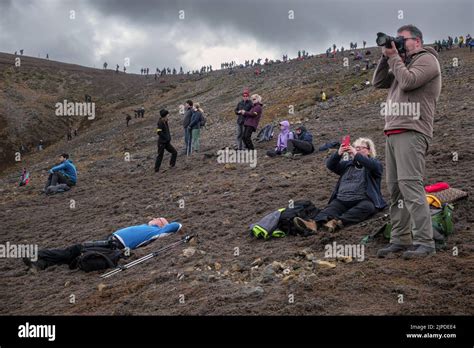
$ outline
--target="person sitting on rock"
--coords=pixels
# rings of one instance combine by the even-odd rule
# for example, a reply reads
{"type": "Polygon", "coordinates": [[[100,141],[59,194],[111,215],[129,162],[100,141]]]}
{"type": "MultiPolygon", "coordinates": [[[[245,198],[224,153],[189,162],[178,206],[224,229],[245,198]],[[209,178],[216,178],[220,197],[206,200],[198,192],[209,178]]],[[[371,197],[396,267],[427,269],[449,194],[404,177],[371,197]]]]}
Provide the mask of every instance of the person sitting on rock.
{"type": "Polygon", "coordinates": [[[315,233],[321,226],[331,232],[348,225],[358,223],[367,219],[379,210],[384,209],[386,205],[381,193],[381,181],[383,170],[382,164],[376,158],[376,152],[373,140],[366,138],[360,138],[355,141],[354,146],[341,144],[340,148],[328,159],[326,164],[328,169],[340,176],[335,188],[330,198],[329,203],[313,220],[307,221],[297,217],[293,221],[297,229],[304,231],[309,229],[315,233]],[[348,160],[342,160],[347,155],[353,156],[348,160]]]}
{"type": "Polygon", "coordinates": [[[50,186],[55,186],[59,184],[65,184],[71,187],[76,185],[77,181],[77,173],[76,168],[72,162],[69,158],[69,154],[64,153],[59,156],[60,164],[51,168],[49,172],[50,173],[45,187],[44,192],[50,186]]]}
{"type": "Polygon", "coordinates": [[[286,154],[288,157],[296,155],[306,155],[310,154],[314,152],[313,137],[311,133],[303,125],[299,125],[295,130],[296,138],[288,140],[288,145],[286,154]]]}
{"type": "Polygon", "coordinates": [[[116,231],[109,235],[106,239],[102,240],[85,242],[81,244],[75,244],[63,249],[48,249],[40,250],[36,258],[23,258],[23,261],[28,267],[42,270],[54,265],[69,264],[70,268],[74,268],[75,260],[85,251],[89,248],[95,248],[100,247],[110,249],[127,250],[133,250],[149,244],[158,238],[164,237],[170,234],[178,232],[182,227],[181,223],[175,222],[170,223],[164,218],[156,218],[145,224],[132,226],[123,228],[116,231]]]}
{"type": "Polygon", "coordinates": [[[285,120],[285,121],[280,122],[280,133],[278,137],[276,146],[274,150],[271,150],[267,151],[267,156],[272,157],[278,156],[284,154],[287,150],[288,142],[293,139],[294,139],[294,134],[290,130],[290,126],[289,122],[285,120]]]}

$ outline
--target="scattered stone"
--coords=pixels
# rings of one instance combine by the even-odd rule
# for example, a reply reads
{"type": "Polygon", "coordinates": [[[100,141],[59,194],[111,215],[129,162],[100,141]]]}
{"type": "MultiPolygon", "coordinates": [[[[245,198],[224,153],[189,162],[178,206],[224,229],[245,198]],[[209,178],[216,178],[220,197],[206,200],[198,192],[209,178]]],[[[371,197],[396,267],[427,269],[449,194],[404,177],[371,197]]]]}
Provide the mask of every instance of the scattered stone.
{"type": "Polygon", "coordinates": [[[263,260],[260,258],[255,259],[252,263],[251,266],[257,266],[257,267],[262,265],[263,264],[263,260]]]}
{"type": "Polygon", "coordinates": [[[281,262],[275,261],[270,265],[273,271],[277,272],[282,270],[286,268],[285,267],[281,262]]]}
{"type": "Polygon", "coordinates": [[[264,293],[264,291],[262,287],[258,286],[254,287],[250,287],[246,286],[247,287],[242,288],[241,293],[246,296],[252,296],[261,297],[264,293]]]}
{"type": "Polygon", "coordinates": [[[220,263],[216,262],[215,261],[214,266],[215,270],[218,271],[222,268],[222,265],[220,263]]]}
{"type": "Polygon", "coordinates": [[[272,265],[267,265],[262,272],[261,277],[261,282],[263,283],[267,283],[273,281],[275,278],[276,274],[274,270],[272,265]]]}
{"type": "Polygon", "coordinates": [[[344,263],[349,263],[353,261],[352,257],[350,256],[340,256],[335,259],[338,261],[340,261],[344,263]]]}
{"type": "Polygon", "coordinates": [[[231,266],[231,270],[234,272],[242,272],[244,268],[242,262],[238,261],[234,261],[231,266]]]}
{"type": "Polygon", "coordinates": [[[233,170],[237,169],[236,165],[234,164],[228,163],[224,165],[224,168],[229,170],[233,170]]]}
{"type": "Polygon", "coordinates": [[[196,251],[196,249],[192,247],[190,247],[182,250],[184,251],[182,252],[185,257],[190,257],[194,255],[196,251]]]}
{"type": "Polygon", "coordinates": [[[100,283],[98,286],[98,290],[99,292],[103,292],[103,290],[107,288],[107,285],[103,283],[100,283]]]}
{"type": "Polygon", "coordinates": [[[316,264],[320,266],[324,266],[330,268],[335,268],[336,266],[336,264],[328,261],[320,260],[316,260],[315,263],[316,264]]]}

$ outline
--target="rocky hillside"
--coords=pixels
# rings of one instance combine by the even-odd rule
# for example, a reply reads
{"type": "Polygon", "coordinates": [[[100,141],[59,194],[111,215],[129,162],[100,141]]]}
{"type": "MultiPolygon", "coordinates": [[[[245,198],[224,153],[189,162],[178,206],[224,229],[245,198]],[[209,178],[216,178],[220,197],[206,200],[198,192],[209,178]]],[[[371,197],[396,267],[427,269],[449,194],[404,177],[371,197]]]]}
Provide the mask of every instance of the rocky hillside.
{"type": "MultiPolygon", "coordinates": [[[[323,258],[325,245],[329,243],[356,243],[380,224],[376,219],[330,234],[322,232],[308,238],[292,237],[264,242],[249,238],[248,226],[264,214],[287,204],[288,200],[311,199],[319,208],[325,205],[337,180],[324,166],[327,151],[295,160],[265,157],[266,150],[274,146],[273,142],[257,144],[258,164],[252,169],[248,164],[224,165],[216,161],[215,151],[234,144],[235,124],[233,110],[245,86],[262,96],[265,104],[262,126],[270,121],[288,119],[294,124],[303,122],[314,135],[316,146],[350,133],[352,138],[367,136],[374,140],[382,163],[384,159],[383,119],[380,115],[380,104],[385,100],[386,91],[367,88],[353,91],[353,87],[372,77],[373,71],[355,71],[353,60],[350,68],[343,68],[342,61],[319,57],[266,66],[263,75],[254,76],[253,69],[218,71],[202,76],[170,76],[156,81],[151,77],[127,75],[25,57],[21,70],[10,66],[14,56],[2,54],[0,58],[0,115],[3,162],[23,142],[32,150],[21,161],[6,168],[0,176],[1,242],[38,244],[42,247],[58,247],[88,240],[99,239],[119,228],[148,221],[152,217],[161,216],[182,221],[184,228],[180,236],[167,237],[134,252],[132,259],[142,256],[189,233],[199,233],[198,241],[184,251],[179,248],[106,281],[101,281],[97,273],[87,274],[56,266],[38,274],[26,270],[20,260],[1,260],[0,271],[5,284],[0,290],[2,314],[312,314],[472,314],[473,302],[472,282],[474,241],[472,230],[471,198],[458,202],[455,211],[456,232],[449,240],[447,249],[426,260],[376,259],[375,252],[385,241],[378,240],[366,247],[364,262],[336,263],[335,269],[316,265],[314,260],[323,258]],[[153,170],[156,147],[155,128],[159,109],[168,107],[174,143],[180,152],[184,147],[178,106],[189,98],[201,103],[209,119],[201,139],[203,151],[188,158],[179,155],[177,167],[156,175],[153,170]],[[69,152],[79,171],[79,184],[67,193],[47,197],[38,193],[60,152],[69,152]],[[82,100],[84,93],[90,94],[100,110],[95,120],[75,119],[69,121],[80,126],[79,136],[65,141],[66,122],[54,115],[53,104],[62,99],[82,100]],[[124,113],[142,105],[148,110],[144,119],[133,119],[127,129],[124,113]],[[27,167],[33,176],[30,185],[20,188],[16,186],[21,167],[27,167]],[[49,143],[44,151],[36,152],[31,148],[40,137],[49,143]],[[322,88],[333,100],[322,105],[317,99],[322,88]],[[397,303],[399,293],[405,296],[404,304],[397,303]],[[75,294],[76,304],[69,304],[70,294],[75,294]],[[124,161],[125,152],[131,153],[131,161],[124,161]],[[453,256],[453,246],[459,247],[459,255],[453,256]],[[70,199],[75,199],[75,209],[70,209],[70,199]],[[287,114],[291,104],[296,112],[287,114]]],[[[443,90],[438,104],[434,139],[428,154],[426,184],[445,180],[455,187],[472,193],[473,182],[471,178],[473,155],[468,146],[474,132],[472,91],[474,55],[464,48],[440,53],[443,76],[443,90]],[[452,67],[453,57],[459,58],[459,67],[452,67]],[[453,152],[457,152],[458,160],[453,162],[453,152]]],[[[379,49],[371,49],[373,60],[380,55],[379,49]]],[[[388,198],[384,181],[383,194],[388,198]]]]}

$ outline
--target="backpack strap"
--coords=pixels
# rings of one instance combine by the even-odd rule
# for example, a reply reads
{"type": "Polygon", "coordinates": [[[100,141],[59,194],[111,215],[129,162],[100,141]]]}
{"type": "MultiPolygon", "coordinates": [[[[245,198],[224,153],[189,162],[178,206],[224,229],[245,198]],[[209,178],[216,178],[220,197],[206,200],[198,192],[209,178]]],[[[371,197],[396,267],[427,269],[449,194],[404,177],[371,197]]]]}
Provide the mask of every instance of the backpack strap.
{"type": "Polygon", "coordinates": [[[115,267],[115,265],[110,258],[106,255],[100,252],[96,251],[86,251],[83,255],[81,261],[83,262],[94,256],[98,256],[101,257],[106,261],[110,268],[115,267]]]}

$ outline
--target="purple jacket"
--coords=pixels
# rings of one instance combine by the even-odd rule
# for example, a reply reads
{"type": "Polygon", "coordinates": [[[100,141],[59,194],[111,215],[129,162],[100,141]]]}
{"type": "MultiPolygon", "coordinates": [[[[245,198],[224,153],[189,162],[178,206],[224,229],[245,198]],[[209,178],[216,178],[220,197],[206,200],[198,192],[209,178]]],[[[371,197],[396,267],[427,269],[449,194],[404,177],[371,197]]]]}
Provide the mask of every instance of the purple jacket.
{"type": "Polygon", "coordinates": [[[255,130],[257,129],[259,121],[262,115],[263,110],[262,105],[263,104],[257,103],[255,104],[254,104],[250,110],[250,111],[245,112],[244,115],[245,119],[244,126],[250,126],[255,128],[255,130]]]}

